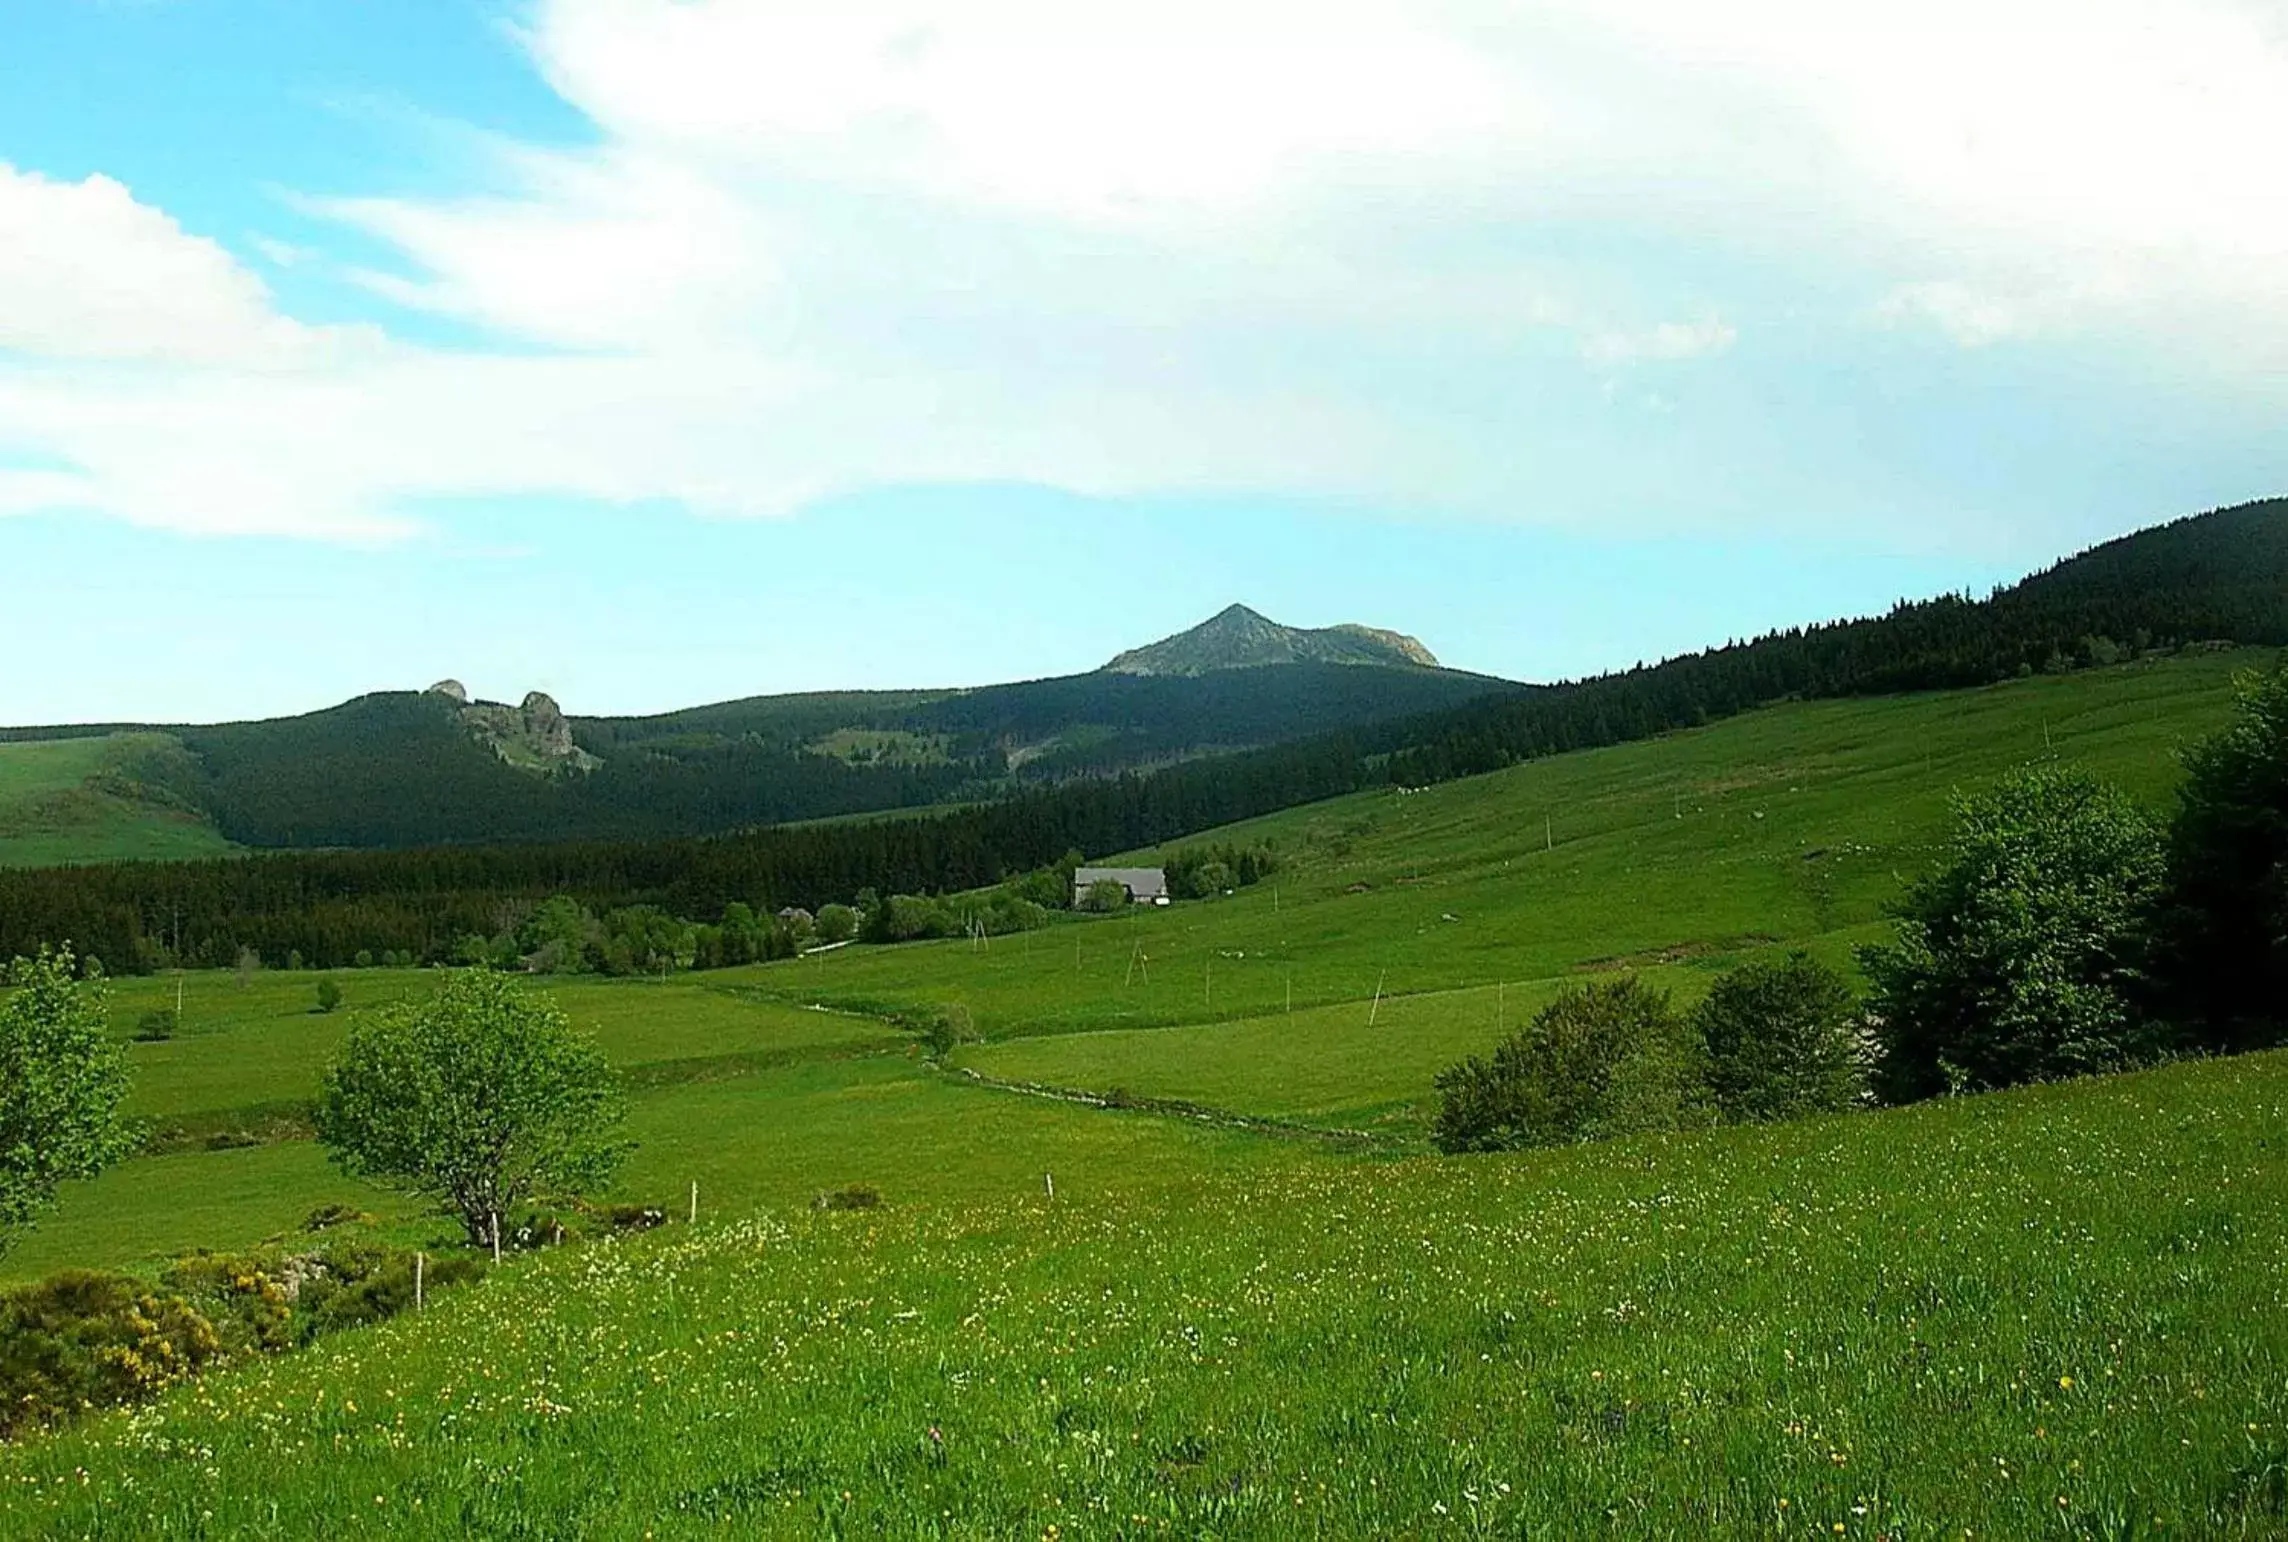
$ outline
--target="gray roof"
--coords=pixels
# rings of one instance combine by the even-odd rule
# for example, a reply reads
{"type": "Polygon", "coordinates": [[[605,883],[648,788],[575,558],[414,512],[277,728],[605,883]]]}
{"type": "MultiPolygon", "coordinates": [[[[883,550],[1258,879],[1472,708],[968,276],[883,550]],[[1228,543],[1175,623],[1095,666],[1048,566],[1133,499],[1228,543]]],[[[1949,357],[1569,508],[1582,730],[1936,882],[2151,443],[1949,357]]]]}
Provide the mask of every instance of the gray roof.
{"type": "Polygon", "coordinates": [[[1076,890],[1104,881],[1120,883],[1134,895],[1142,897],[1156,896],[1166,892],[1167,882],[1165,870],[1161,868],[1134,868],[1080,867],[1075,870],[1074,883],[1076,890]]]}

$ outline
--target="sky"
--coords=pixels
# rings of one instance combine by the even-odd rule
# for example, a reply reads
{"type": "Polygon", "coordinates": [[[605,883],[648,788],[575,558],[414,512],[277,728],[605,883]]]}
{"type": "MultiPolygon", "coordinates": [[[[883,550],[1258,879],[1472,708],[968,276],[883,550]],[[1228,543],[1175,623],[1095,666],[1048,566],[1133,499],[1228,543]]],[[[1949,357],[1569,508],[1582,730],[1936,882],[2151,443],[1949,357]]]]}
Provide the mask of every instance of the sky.
{"type": "Polygon", "coordinates": [[[1523,679],[1559,679],[1944,591],[1983,591],[2089,544],[2175,516],[2288,490],[2288,0],[1733,0],[1159,0],[1151,6],[1005,0],[0,0],[0,723],[208,720],[281,714],[451,675],[496,699],[545,688],[574,713],[629,713],[773,691],[977,683],[1077,671],[1241,601],[1293,625],[1361,621],[1417,634],[1449,664],[1523,679]]]}

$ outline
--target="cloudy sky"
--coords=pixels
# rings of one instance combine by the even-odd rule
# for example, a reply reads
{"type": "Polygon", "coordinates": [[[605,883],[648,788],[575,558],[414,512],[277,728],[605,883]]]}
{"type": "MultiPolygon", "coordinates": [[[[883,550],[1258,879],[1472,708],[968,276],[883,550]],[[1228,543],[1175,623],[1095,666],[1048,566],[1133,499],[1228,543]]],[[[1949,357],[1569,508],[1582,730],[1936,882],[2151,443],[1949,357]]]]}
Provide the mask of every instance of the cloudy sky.
{"type": "Polygon", "coordinates": [[[1924,0],[1913,8],[1810,0],[1057,0],[341,0],[6,0],[0,26],[0,722],[259,715],[453,674],[495,697],[544,686],[575,711],[643,710],[768,690],[973,682],[1078,669],[1239,599],[1299,625],[1357,619],[1417,632],[1453,664],[1551,679],[1939,590],[1982,587],[2138,525],[2288,488],[2288,0],[1924,0]]]}

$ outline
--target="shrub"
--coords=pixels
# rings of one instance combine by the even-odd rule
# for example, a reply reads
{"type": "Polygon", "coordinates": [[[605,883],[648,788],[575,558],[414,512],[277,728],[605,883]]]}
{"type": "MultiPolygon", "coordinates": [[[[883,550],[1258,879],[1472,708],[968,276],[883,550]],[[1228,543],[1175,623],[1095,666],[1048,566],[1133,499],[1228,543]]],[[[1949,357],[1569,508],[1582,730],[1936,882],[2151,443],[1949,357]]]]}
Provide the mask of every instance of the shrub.
{"type": "Polygon", "coordinates": [[[1705,1123],[1708,1115],[1702,1051],[1668,996],[1629,976],[1568,991],[1549,1004],[1523,1029],[1495,1049],[1491,1060],[1471,1058],[1440,1073],[1436,1082],[1441,1099],[1433,1135],[1440,1150],[1452,1153],[1544,1146],[1705,1123]]]}
{"type": "Polygon", "coordinates": [[[1753,961],[1724,975],[1691,1017],[1707,1057],[1709,1087],[1717,1112],[1735,1122],[1776,1120],[1850,1109],[1860,1100],[1864,1086],[1854,993],[1840,975],[1800,951],[1781,961],[1753,961]]]}
{"type": "Polygon", "coordinates": [[[1131,902],[1130,892],[1124,884],[1110,880],[1099,880],[1091,884],[1082,897],[1080,908],[1091,913],[1111,913],[1128,907],[1131,902]]]}
{"type": "Polygon", "coordinates": [[[2159,837],[2143,813],[2117,791],[2084,772],[2037,768],[1956,804],[1956,826],[1942,868],[1912,886],[1902,906],[1898,942],[1862,949],[1861,960],[1873,983],[1870,1008],[1878,1042],[1877,1089],[1889,1101],[1906,1101],[1951,1090],[1980,1090],[2113,1068],[2142,1057],[2162,1042],[2134,1011],[2129,991],[2164,865],[2159,837]]]}
{"type": "Polygon", "coordinates": [[[339,984],[330,978],[320,980],[316,988],[316,1003],[318,1012],[322,1014],[331,1014],[339,1008],[343,999],[343,994],[339,984]]]}
{"type": "Polygon", "coordinates": [[[937,1010],[923,1030],[923,1043],[934,1058],[943,1059],[961,1045],[977,1040],[972,1015],[966,1005],[955,1003],[937,1010]]]}
{"type": "Polygon", "coordinates": [[[607,1227],[613,1232],[640,1232],[654,1229],[664,1224],[668,1218],[664,1208],[629,1203],[611,1205],[597,1212],[607,1227]]]}
{"type": "Polygon", "coordinates": [[[0,1295],[0,1437],[65,1419],[84,1411],[138,1399],[190,1375],[225,1351],[222,1340],[212,1323],[179,1294],[163,1293],[142,1281],[107,1273],[72,1269],[0,1295]]]}
{"type": "Polygon", "coordinates": [[[138,1018],[134,1038],[139,1042],[165,1042],[173,1038],[179,1026],[176,1012],[171,1008],[157,1008],[142,1013],[138,1018]]]}
{"type": "Polygon", "coordinates": [[[818,1210],[839,1211],[866,1210],[878,1208],[882,1202],[878,1190],[869,1185],[855,1185],[838,1190],[822,1193],[813,1201],[813,1208],[818,1210]]]}

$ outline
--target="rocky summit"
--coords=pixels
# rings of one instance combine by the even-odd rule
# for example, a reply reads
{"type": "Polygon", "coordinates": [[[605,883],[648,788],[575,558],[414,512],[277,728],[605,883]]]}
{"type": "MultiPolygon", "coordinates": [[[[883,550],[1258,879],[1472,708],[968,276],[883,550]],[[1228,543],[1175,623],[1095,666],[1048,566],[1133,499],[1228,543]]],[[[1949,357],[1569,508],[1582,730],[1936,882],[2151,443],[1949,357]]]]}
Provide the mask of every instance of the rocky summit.
{"type": "Polygon", "coordinates": [[[1197,627],[1117,656],[1103,667],[1107,673],[1161,676],[1197,676],[1223,670],[1302,663],[1397,667],[1440,668],[1437,658],[1417,639],[1394,631],[1347,624],[1315,630],[1284,626],[1241,604],[1235,604],[1197,627]]]}

